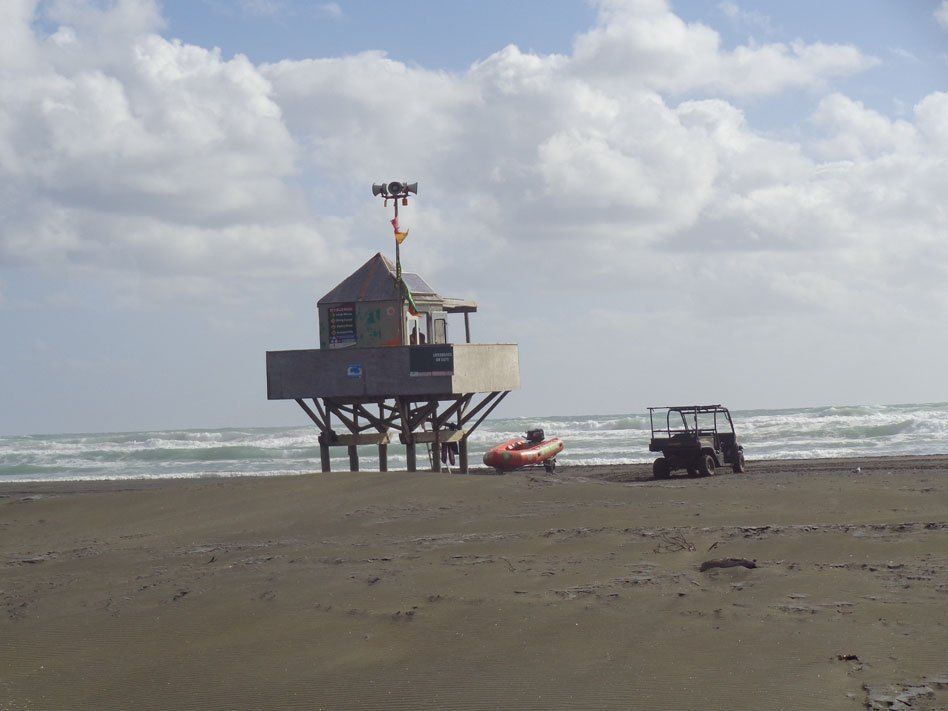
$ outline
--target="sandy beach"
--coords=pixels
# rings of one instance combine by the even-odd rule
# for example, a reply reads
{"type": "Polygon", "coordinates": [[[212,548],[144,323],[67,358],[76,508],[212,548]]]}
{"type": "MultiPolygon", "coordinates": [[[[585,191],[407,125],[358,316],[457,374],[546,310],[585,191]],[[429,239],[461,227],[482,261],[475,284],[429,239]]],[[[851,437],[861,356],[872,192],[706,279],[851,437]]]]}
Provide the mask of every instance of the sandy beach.
{"type": "Polygon", "coordinates": [[[496,476],[362,472],[286,477],[0,485],[0,709],[559,709],[948,709],[948,457],[907,458],[752,462],[749,474],[653,482],[645,466],[587,467],[496,476]],[[706,560],[742,557],[758,566],[698,570],[706,560]]]}

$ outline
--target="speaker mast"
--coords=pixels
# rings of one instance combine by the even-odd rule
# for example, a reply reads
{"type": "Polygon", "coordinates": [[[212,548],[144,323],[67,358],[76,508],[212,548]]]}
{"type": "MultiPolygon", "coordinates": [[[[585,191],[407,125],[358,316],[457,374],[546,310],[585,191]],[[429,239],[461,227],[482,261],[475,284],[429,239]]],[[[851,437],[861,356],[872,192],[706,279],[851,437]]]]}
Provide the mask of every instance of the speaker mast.
{"type": "Polygon", "coordinates": [[[395,251],[396,273],[397,280],[403,284],[400,260],[400,245],[408,237],[409,229],[402,231],[399,226],[398,217],[399,200],[403,206],[407,206],[410,193],[417,195],[418,189],[418,182],[412,183],[394,181],[387,183],[377,183],[372,186],[372,196],[382,196],[385,208],[391,199],[394,204],[394,217],[391,221],[393,228],[395,243],[395,251]]]}

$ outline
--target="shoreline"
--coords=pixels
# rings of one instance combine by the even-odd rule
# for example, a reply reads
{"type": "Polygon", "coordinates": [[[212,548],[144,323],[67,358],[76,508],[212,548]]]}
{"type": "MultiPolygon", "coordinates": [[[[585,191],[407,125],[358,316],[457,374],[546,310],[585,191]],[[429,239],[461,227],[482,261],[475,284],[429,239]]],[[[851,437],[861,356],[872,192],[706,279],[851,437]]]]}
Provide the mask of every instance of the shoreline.
{"type": "MultiPolygon", "coordinates": [[[[807,468],[814,466],[835,471],[859,467],[865,470],[884,468],[902,469],[911,465],[921,469],[948,465],[948,453],[943,454],[893,455],[812,458],[748,459],[748,474],[735,476],[750,476],[784,470],[796,466],[807,468]]],[[[205,474],[96,478],[92,477],[80,478],[32,479],[28,478],[0,479],[0,496],[9,487],[23,486],[32,487],[50,485],[114,484],[192,482],[208,480],[225,481],[249,479],[262,481],[326,475],[314,469],[310,471],[269,473],[254,472],[225,474],[210,472],[205,474]]],[[[644,463],[596,464],[559,464],[553,477],[570,477],[583,476],[613,481],[652,481],[651,462],[644,463]]],[[[442,472],[442,476],[512,476],[539,471],[531,469],[499,474],[482,465],[477,465],[466,475],[455,472],[442,472]]],[[[363,468],[359,473],[343,469],[335,469],[327,474],[382,474],[377,469],[363,468]]],[[[392,468],[385,474],[409,474],[404,470],[392,468]]],[[[715,476],[731,476],[732,472],[726,467],[715,476]]],[[[413,474],[438,474],[424,468],[413,474]]],[[[681,472],[677,472],[671,479],[684,478],[681,472]]]]}
{"type": "Polygon", "coordinates": [[[948,706],[948,621],[948,456],[754,462],[748,474],[653,481],[643,465],[518,472],[504,476],[345,472],[322,475],[0,484],[0,659],[0,709],[170,708],[405,709],[459,708],[791,708],[858,709],[900,694],[914,694],[912,709],[948,706]],[[757,568],[698,569],[710,559],[754,560],[757,568]]]}

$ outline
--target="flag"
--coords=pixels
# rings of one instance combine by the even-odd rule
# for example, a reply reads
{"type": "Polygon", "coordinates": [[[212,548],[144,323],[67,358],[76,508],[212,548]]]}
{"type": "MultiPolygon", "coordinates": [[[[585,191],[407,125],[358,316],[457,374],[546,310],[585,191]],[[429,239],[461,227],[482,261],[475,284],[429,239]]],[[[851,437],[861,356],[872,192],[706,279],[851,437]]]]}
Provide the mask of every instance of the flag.
{"type": "Polygon", "coordinates": [[[403,232],[399,230],[399,225],[397,216],[390,221],[393,227],[395,237],[397,244],[401,245],[407,237],[410,231],[407,229],[403,232]]]}

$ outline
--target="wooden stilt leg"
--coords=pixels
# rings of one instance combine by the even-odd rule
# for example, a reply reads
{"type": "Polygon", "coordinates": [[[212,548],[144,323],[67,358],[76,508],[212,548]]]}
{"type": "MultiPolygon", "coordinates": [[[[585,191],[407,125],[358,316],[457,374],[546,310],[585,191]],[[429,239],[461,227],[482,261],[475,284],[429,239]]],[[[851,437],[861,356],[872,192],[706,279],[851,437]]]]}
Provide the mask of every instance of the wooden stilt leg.
{"type": "Polygon", "coordinates": [[[437,412],[437,403],[436,401],[430,415],[432,430],[434,434],[434,441],[430,444],[431,467],[431,471],[436,472],[441,472],[441,445],[438,432],[439,428],[439,420],[437,412]]]}
{"type": "MultiPolygon", "coordinates": [[[[386,444],[381,444],[378,446],[379,456],[379,472],[388,472],[388,459],[387,461],[388,448],[386,444]]],[[[381,401],[378,405],[379,419],[383,420],[385,416],[385,412],[381,401]]]]}
{"type": "Polygon", "coordinates": [[[416,455],[416,448],[414,443],[410,443],[406,445],[407,461],[407,471],[412,472],[417,472],[416,455]]]}
{"type": "MultiPolygon", "coordinates": [[[[355,472],[359,472],[359,459],[357,445],[348,445],[348,451],[350,467],[350,471],[355,472]]],[[[354,413],[352,420],[354,425],[353,434],[357,434],[359,425],[359,415],[354,413]]]]}
{"type": "Polygon", "coordinates": [[[330,447],[324,444],[320,444],[321,471],[325,473],[331,471],[330,456],[330,447]]]}
{"type": "Polygon", "coordinates": [[[468,467],[468,439],[465,435],[458,444],[459,446],[459,469],[461,473],[467,474],[469,470],[468,467]]]}

